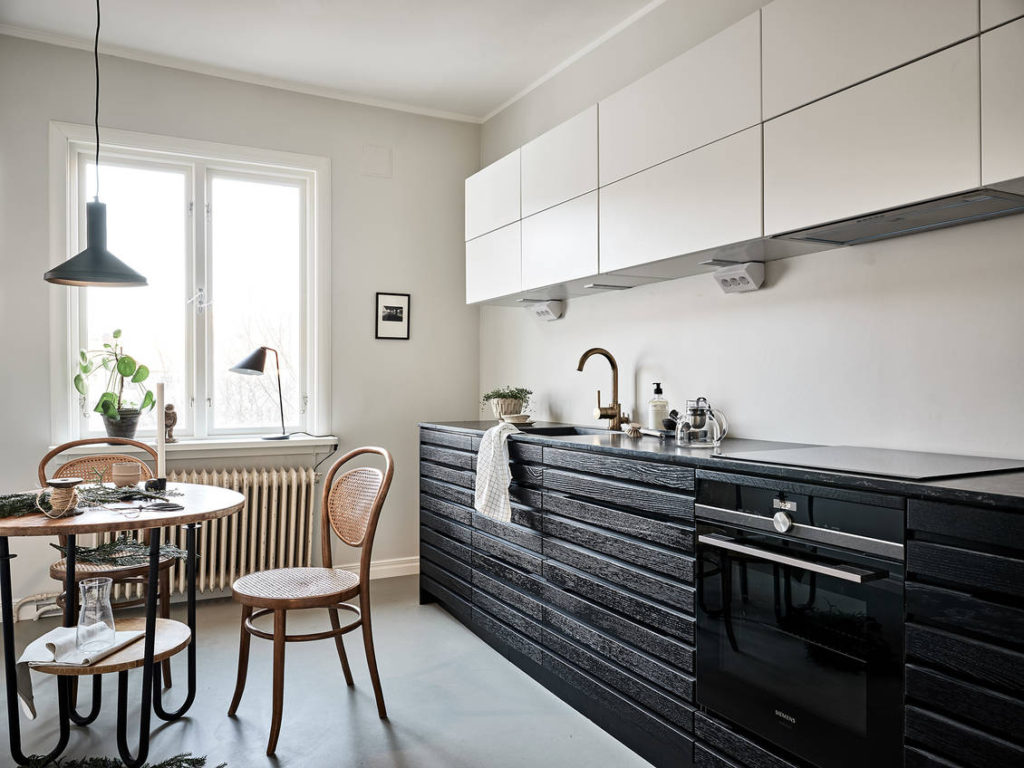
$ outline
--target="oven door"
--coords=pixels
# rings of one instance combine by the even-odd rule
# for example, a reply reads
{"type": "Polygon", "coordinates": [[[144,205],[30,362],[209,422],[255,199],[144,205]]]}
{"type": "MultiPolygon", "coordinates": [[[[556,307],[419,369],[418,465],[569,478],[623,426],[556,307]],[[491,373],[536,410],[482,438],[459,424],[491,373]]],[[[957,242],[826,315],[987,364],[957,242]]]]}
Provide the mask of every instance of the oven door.
{"type": "Polygon", "coordinates": [[[901,759],[903,638],[902,633],[903,586],[902,564],[819,546],[813,546],[763,532],[702,522],[698,526],[697,639],[697,703],[821,768],[848,768],[899,764],[901,759]]]}

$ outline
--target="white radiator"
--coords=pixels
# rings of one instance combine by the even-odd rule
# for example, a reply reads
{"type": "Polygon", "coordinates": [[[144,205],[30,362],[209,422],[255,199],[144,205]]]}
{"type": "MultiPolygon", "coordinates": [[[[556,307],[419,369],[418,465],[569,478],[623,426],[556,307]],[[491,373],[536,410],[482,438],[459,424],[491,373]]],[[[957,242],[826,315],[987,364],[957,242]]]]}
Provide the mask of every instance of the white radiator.
{"type": "MultiPolygon", "coordinates": [[[[238,577],[255,571],[273,568],[311,565],[316,474],[311,468],[248,468],[225,470],[199,469],[169,472],[168,481],[193,483],[231,488],[243,494],[246,501],[242,510],[225,518],[204,522],[197,533],[197,546],[200,557],[197,563],[196,588],[199,593],[224,593],[238,577]]],[[[186,549],[186,531],[183,527],[163,528],[161,541],[186,549]]],[[[179,562],[171,570],[171,594],[184,594],[186,586],[184,564],[179,562]]],[[[139,596],[141,586],[121,585],[116,588],[116,598],[139,596]]]]}

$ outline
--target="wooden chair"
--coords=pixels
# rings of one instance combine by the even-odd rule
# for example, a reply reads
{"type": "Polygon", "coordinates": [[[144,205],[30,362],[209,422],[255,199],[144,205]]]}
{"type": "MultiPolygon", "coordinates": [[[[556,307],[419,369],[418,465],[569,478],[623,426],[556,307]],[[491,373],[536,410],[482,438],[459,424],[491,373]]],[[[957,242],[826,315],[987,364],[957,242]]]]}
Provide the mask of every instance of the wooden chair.
{"type": "Polygon", "coordinates": [[[242,604],[241,633],[236,688],[227,714],[234,716],[243,694],[247,672],[250,636],[254,635],[274,642],[272,719],[267,754],[275,754],[282,719],[285,642],[334,638],[347,686],[354,685],[342,635],[361,626],[369,670],[380,719],[387,718],[374,652],[370,614],[369,577],[372,544],[380,512],[392,481],[393,461],[389,451],[376,447],[362,447],[350,451],[332,466],[325,479],[321,510],[322,567],[295,567],[256,572],[239,578],[233,585],[233,598],[242,604]],[[327,608],[332,630],[304,635],[287,635],[286,630],[286,611],[307,608],[327,608]],[[347,544],[361,549],[359,574],[333,568],[331,531],[347,544]],[[337,475],[342,467],[354,458],[365,454],[377,454],[383,458],[384,470],[362,466],[337,475]],[[270,614],[274,616],[274,632],[263,631],[254,626],[253,620],[270,614]],[[339,610],[353,611],[357,619],[344,627],[340,625],[339,610]],[[359,607],[344,602],[358,596],[359,607]]]}
{"type": "MultiPolygon", "coordinates": [[[[133,462],[141,464],[142,480],[152,479],[154,475],[147,464],[137,457],[121,454],[99,454],[72,458],[54,472],[51,478],[80,477],[87,482],[97,481],[97,472],[102,473],[102,482],[111,482],[112,464],[133,462]]],[[[123,566],[89,563],[78,561],[75,567],[75,583],[87,578],[110,577],[117,584],[147,584],[149,565],[123,566]]],[[[40,487],[45,487],[47,479],[46,468],[50,461],[63,452],[78,446],[100,444],[133,446],[146,452],[156,463],[157,453],[151,446],[138,441],[115,437],[104,437],[76,440],[57,446],[44,456],[38,467],[38,476],[40,487]]],[[[172,558],[161,557],[159,583],[159,617],[170,618],[170,570],[176,561],[172,558]]],[[[66,573],[66,559],[61,559],[50,566],[49,577],[64,584],[66,573]]],[[[142,605],[146,601],[143,597],[115,602],[113,606],[115,610],[142,605]]],[[[171,687],[171,668],[169,659],[163,662],[162,673],[166,686],[171,687]]],[[[149,531],[142,531],[141,539],[148,543],[149,531]]],[[[65,595],[64,599],[71,598],[77,605],[77,595],[65,595]]],[[[66,537],[60,536],[61,546],[67,546],[66,537]]]]}

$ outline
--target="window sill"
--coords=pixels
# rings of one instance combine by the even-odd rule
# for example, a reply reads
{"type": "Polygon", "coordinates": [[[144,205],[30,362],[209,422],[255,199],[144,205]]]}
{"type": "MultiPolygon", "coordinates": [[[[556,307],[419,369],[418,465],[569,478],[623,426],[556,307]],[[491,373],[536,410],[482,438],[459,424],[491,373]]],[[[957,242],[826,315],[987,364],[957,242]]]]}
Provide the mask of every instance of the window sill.
{"type": "MultiPolygon", "coordinates": [[[[307,456],[333,453],[338,448],[339,440],[336,436],[320,437],[311,437],[304,435],[296,435],[287,440],[263,440],[257,437],[248,436],[201,439],[181,438],[177,442],[165,444],[168,461],[188,460],[206,458],[226,458],[256,456],[307,456]]],[[[68,456],[115,452],[131,455],[144,453],[139,449],[129,446],[109,446],[94,444],[71,448],[62,454],[68,456]]],[[[156,447],[150,436],[139,440],[156,447]]]]}

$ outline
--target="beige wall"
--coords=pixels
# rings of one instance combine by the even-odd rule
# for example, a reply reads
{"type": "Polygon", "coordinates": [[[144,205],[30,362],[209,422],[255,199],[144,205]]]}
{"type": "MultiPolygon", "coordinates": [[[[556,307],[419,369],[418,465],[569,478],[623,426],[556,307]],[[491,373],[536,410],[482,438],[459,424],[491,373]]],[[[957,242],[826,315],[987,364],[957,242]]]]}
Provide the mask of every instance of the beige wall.
{"type": "MultiPolygon", "coordinates": [[[[479,166],[479,127],[303,95],[104,56],[101,123],[107,127],[325,156],[331,159],[333,204],[332,304],[333,428],[344,449],[367,443],[382,444],[396,454],[396,479],[379,529],[374,559],[414,558],[418,553],[417,420],[466,418],[476,414],[478,355],[477,309],[464,306],[463,179],[479,166]],[[412,293],[411,340],[407,342],[374,341],[372,306],[374,292],[382,290],[412,293]],[[364,144],[394,147],[395,178],[383,179],[360,175],[364,144]]],[[[91,53],[0,36],[0,321],[0,343],[5,361],[0,386],[2,438],[0,442],[0,490],[32,487],[36,464],[50,442],[48,357],[50,292],[68,289],[46,285],[40,275],[49,268],[47,143],[49,120],[92,123],[93,86],[91,53]]],[[[15,544],[25,556],[15,561],[15,596],[56,587],[43,575],[53,551],[15,544]]],[[[340,563],[353,560],[340,552],[340,563]]]]}
{"type": "MultiPolygon", "coordinates": [[[[1024,283],[1024,215],[769,264],[767,288],[753,294],[724,295],[707,275],[569,301],[566,318],[546,324],[523,309],[482,307],[480,389],[506,384],[526,386],[536,391],[534,411],[541,418],[590,424],[595,388],[610,393],[609,374],[602,360],[592,360],[582,375],[574,370],[580,354],[591,346],[604,346],[617,356],[622,374],[622,402],[631,411],[644,410],[654,381],[662,381],[673,408],[702,394],[727,413],[737,436],[770,439],[1024,457],[1024,364],[1022,287],[1024,283]]],[[[481,142],[484,163],[508,152],[750,12],[763,3],[669,2],[483,125],[481,142]]]]}

